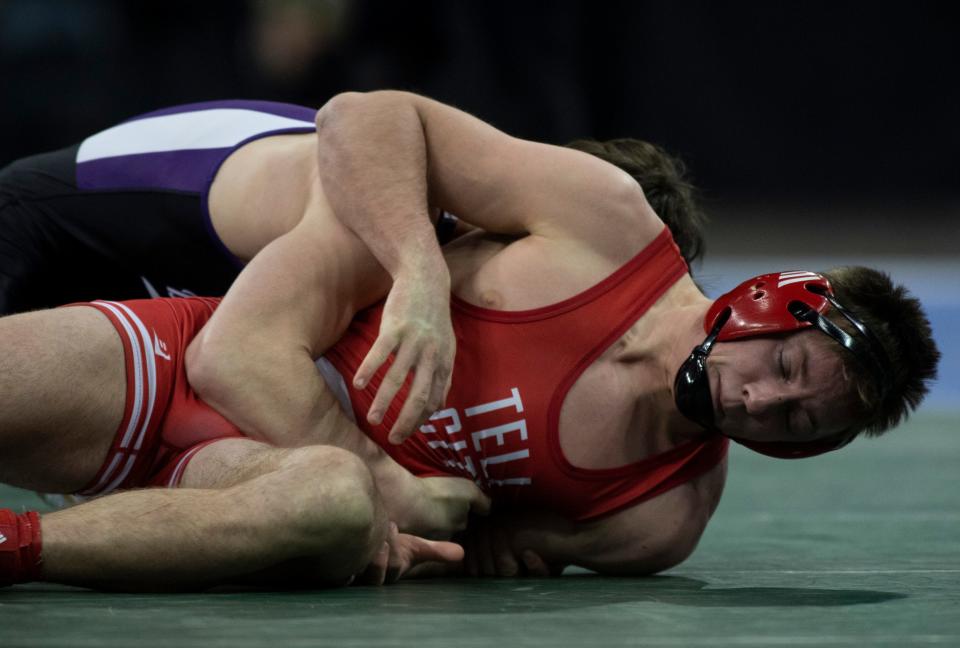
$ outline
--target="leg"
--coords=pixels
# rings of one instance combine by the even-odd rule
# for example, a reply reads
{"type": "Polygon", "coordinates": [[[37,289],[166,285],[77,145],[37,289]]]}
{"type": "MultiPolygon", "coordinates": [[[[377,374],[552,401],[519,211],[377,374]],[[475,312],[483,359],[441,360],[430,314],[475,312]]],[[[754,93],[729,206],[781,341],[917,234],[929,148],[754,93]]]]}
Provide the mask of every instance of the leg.
{"type": "Polygon", "coordinates": [[[149,489],[115,494],[42,517],[44,579],[53,582],[114,589],[172,589],[199,588],[230,582],[250,582],[289,586],[316,586],[343,583],[366,566],[383,544],[389,526],[370,473],[359,459],[348,452],[325,446],[279,449],[243,439],[227,439],[203,448],[190,463],[181,489],[149,489]]]}
{"type": "Polygon", "coordinates": [[[126,384],[123,346],[119,337],[107,318],[93,308],[73,307],[25,313],[0,318],[0,458],[0,482],[48,492],[74,492],[89,482],[100,468],[123,416],[126,384]]]}

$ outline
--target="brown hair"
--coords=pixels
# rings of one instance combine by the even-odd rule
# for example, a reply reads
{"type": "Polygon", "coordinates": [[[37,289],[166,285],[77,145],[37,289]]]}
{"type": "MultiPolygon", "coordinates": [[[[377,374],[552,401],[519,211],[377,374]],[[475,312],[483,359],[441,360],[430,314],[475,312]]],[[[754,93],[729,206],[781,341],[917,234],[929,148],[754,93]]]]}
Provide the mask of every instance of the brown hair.
{"type": "Polygon", "coordinates": [[[697,204],[695,187],[686,179],[686,167],[680,159],[671,155],[658,146],[642,140],[623,138],[600,142],[593,140],[578,140],[568,143],[567,147],[588,153],[614,165],[631,175],[640,185],[653,209],[670,230],[672,235],[688,265],[705,253],[704,231],[706,217],[697,204]]]}
{"type": "MultiPolygon", "coordinates": [[[[838,302],[857,317],[879,340],[890,361],[892,375],[888,377],[891,387],[886,395],[882,395],[879,381],[849,353],[842,353],[843,366],[859,397],[861,408],[860,421],[855,431],[870,436],[878,436],[899,424],[919,405],[928,390],[928,383],[935,379],[940,355],[932,335],[931,327],[919,301],[911,295],[904,286],[894,284],[886,273],[862,266],[843,266],[822,273],[829,279],[838,302]]],[[[856,337],[860,334],[841,316],[835,313],[830,319],[856,337]]]]}

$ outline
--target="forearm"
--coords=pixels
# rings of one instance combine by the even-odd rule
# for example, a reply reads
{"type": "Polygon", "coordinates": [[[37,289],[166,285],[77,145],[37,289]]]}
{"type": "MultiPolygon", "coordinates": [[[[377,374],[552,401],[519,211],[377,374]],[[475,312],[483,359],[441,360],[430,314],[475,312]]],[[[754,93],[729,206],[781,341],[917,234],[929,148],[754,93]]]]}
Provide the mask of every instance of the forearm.
{"type": "MultiPolygon", "coordinates": [[[[321,444],[335,446],[352,452],[364,461],[384,496],[385,504],[392,519],[403,529],[415,529],[416,521],[411,519],[409,495],[416,490],[416,478],[394,460],[347,418],[319,375],[309,355],[301,349],[280,347],[244,350],[208,348],[204,352],[215,356],[217,361],[208,365],[217,375],[201,375],[203,369],[190,376],[191,383],[206,402],[236,425],[249,437],[282,447],[296,447],[321,444]]],[[[202,366],[203,359],[197,357],[195,366],[202,366]]]]}
{"type": "Polygon", "coordinates": [[[336,216],[364,242],[383,266],[394,278],[403,273],[428,273],[449,279],[429,213],[427,178],[428,168],[427,147],[422,123],[416,106],[399,93],[374,93],[367,95],[348,94],[335,97],[318,112],[317,121],[319,173],[324,192],[336,216]]]}
{"type": "Polygon", "coordinates": [[[431,538],[445,538],[463,526],[469,509],[481,504],[482,494],[467,480],[419,479],[398,463],[349,419],[320,376],[308,354],[294,346],[271,346],[265,342],[261,345],[246,345],[251,350],[243,354],[229,348],[213,349],[217,362],[214,366],[225,373],[210,382],[214,387],[203,392],[204,398],[251,437],[276,445],[291,446],[334,446],[351,452],[363,461],[373,478],[388,516],[403,532],[431,538]],[[459,487],[449,481],[462,482],[459,487]]]}

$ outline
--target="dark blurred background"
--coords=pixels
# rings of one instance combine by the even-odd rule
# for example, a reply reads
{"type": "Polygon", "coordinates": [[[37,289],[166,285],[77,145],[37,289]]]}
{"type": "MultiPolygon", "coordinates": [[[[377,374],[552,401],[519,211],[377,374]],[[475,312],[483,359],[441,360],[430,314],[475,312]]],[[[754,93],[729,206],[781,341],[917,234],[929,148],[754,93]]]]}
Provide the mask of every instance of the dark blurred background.
{"type": "Polygon", "coordinates": [[[960,195],[960,126],[960,21],[955,3],[752,2],[520,0],[264,0],[258,1],[0,0],[0,113],[5,127],[0,150],[2,160],[67,144],[133,114],[176,103],[227,97],[269,98],[318,106],[339,90],[393,87],[417,91],[463,107],[515,135],[557,143],[583,136],[604,138],[628,134],[656,141],[686,159],[709,197],[737,200],[792,199],[956,200],[960,195]]]}
{"type": "Polygon", "coordinates": [[[953,2],[756,2],[569,0],[233,0],[0,0],[1,164],[26,154],[64,146],[132,115],[170,104],[231,97],[271,99],[318,106],[339,90],[410,89],[459,106],[515,135],[556,143],[579,137],[635,136],[656,142],[685,159],[713,217],[702,282],[717,291],[745,271],[862,259],[900,272],[929,303],[946,305],[952,315],[935,317],[939,337],[954,347],[960,367],[960,345],[952,341],[960,324],[960,166],[956,160],[960,144],[960,8],[953,2]]]}

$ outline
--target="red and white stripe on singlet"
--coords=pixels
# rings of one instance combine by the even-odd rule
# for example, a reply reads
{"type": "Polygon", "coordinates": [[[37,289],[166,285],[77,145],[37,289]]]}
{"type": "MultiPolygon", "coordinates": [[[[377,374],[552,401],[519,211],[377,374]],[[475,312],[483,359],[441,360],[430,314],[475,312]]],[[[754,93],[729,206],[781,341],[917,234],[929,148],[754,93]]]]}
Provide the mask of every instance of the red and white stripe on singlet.
{"type": "Polygon", "coordinates": [[[83,496],[89,497],[123,488],[133,475],[142,472],[136,464],[147,438],[156,433],[162,408],[157,406],[158,367],[156,359],[155,340],[142,320],[125,304],[112,301],[95,301],[88,304],[102,312],[112,321],[121,338],[125,350],[127,378],[127,395],[124,415],[117,436],[101,469],[90,485],[78,493],[83,496]]]}

